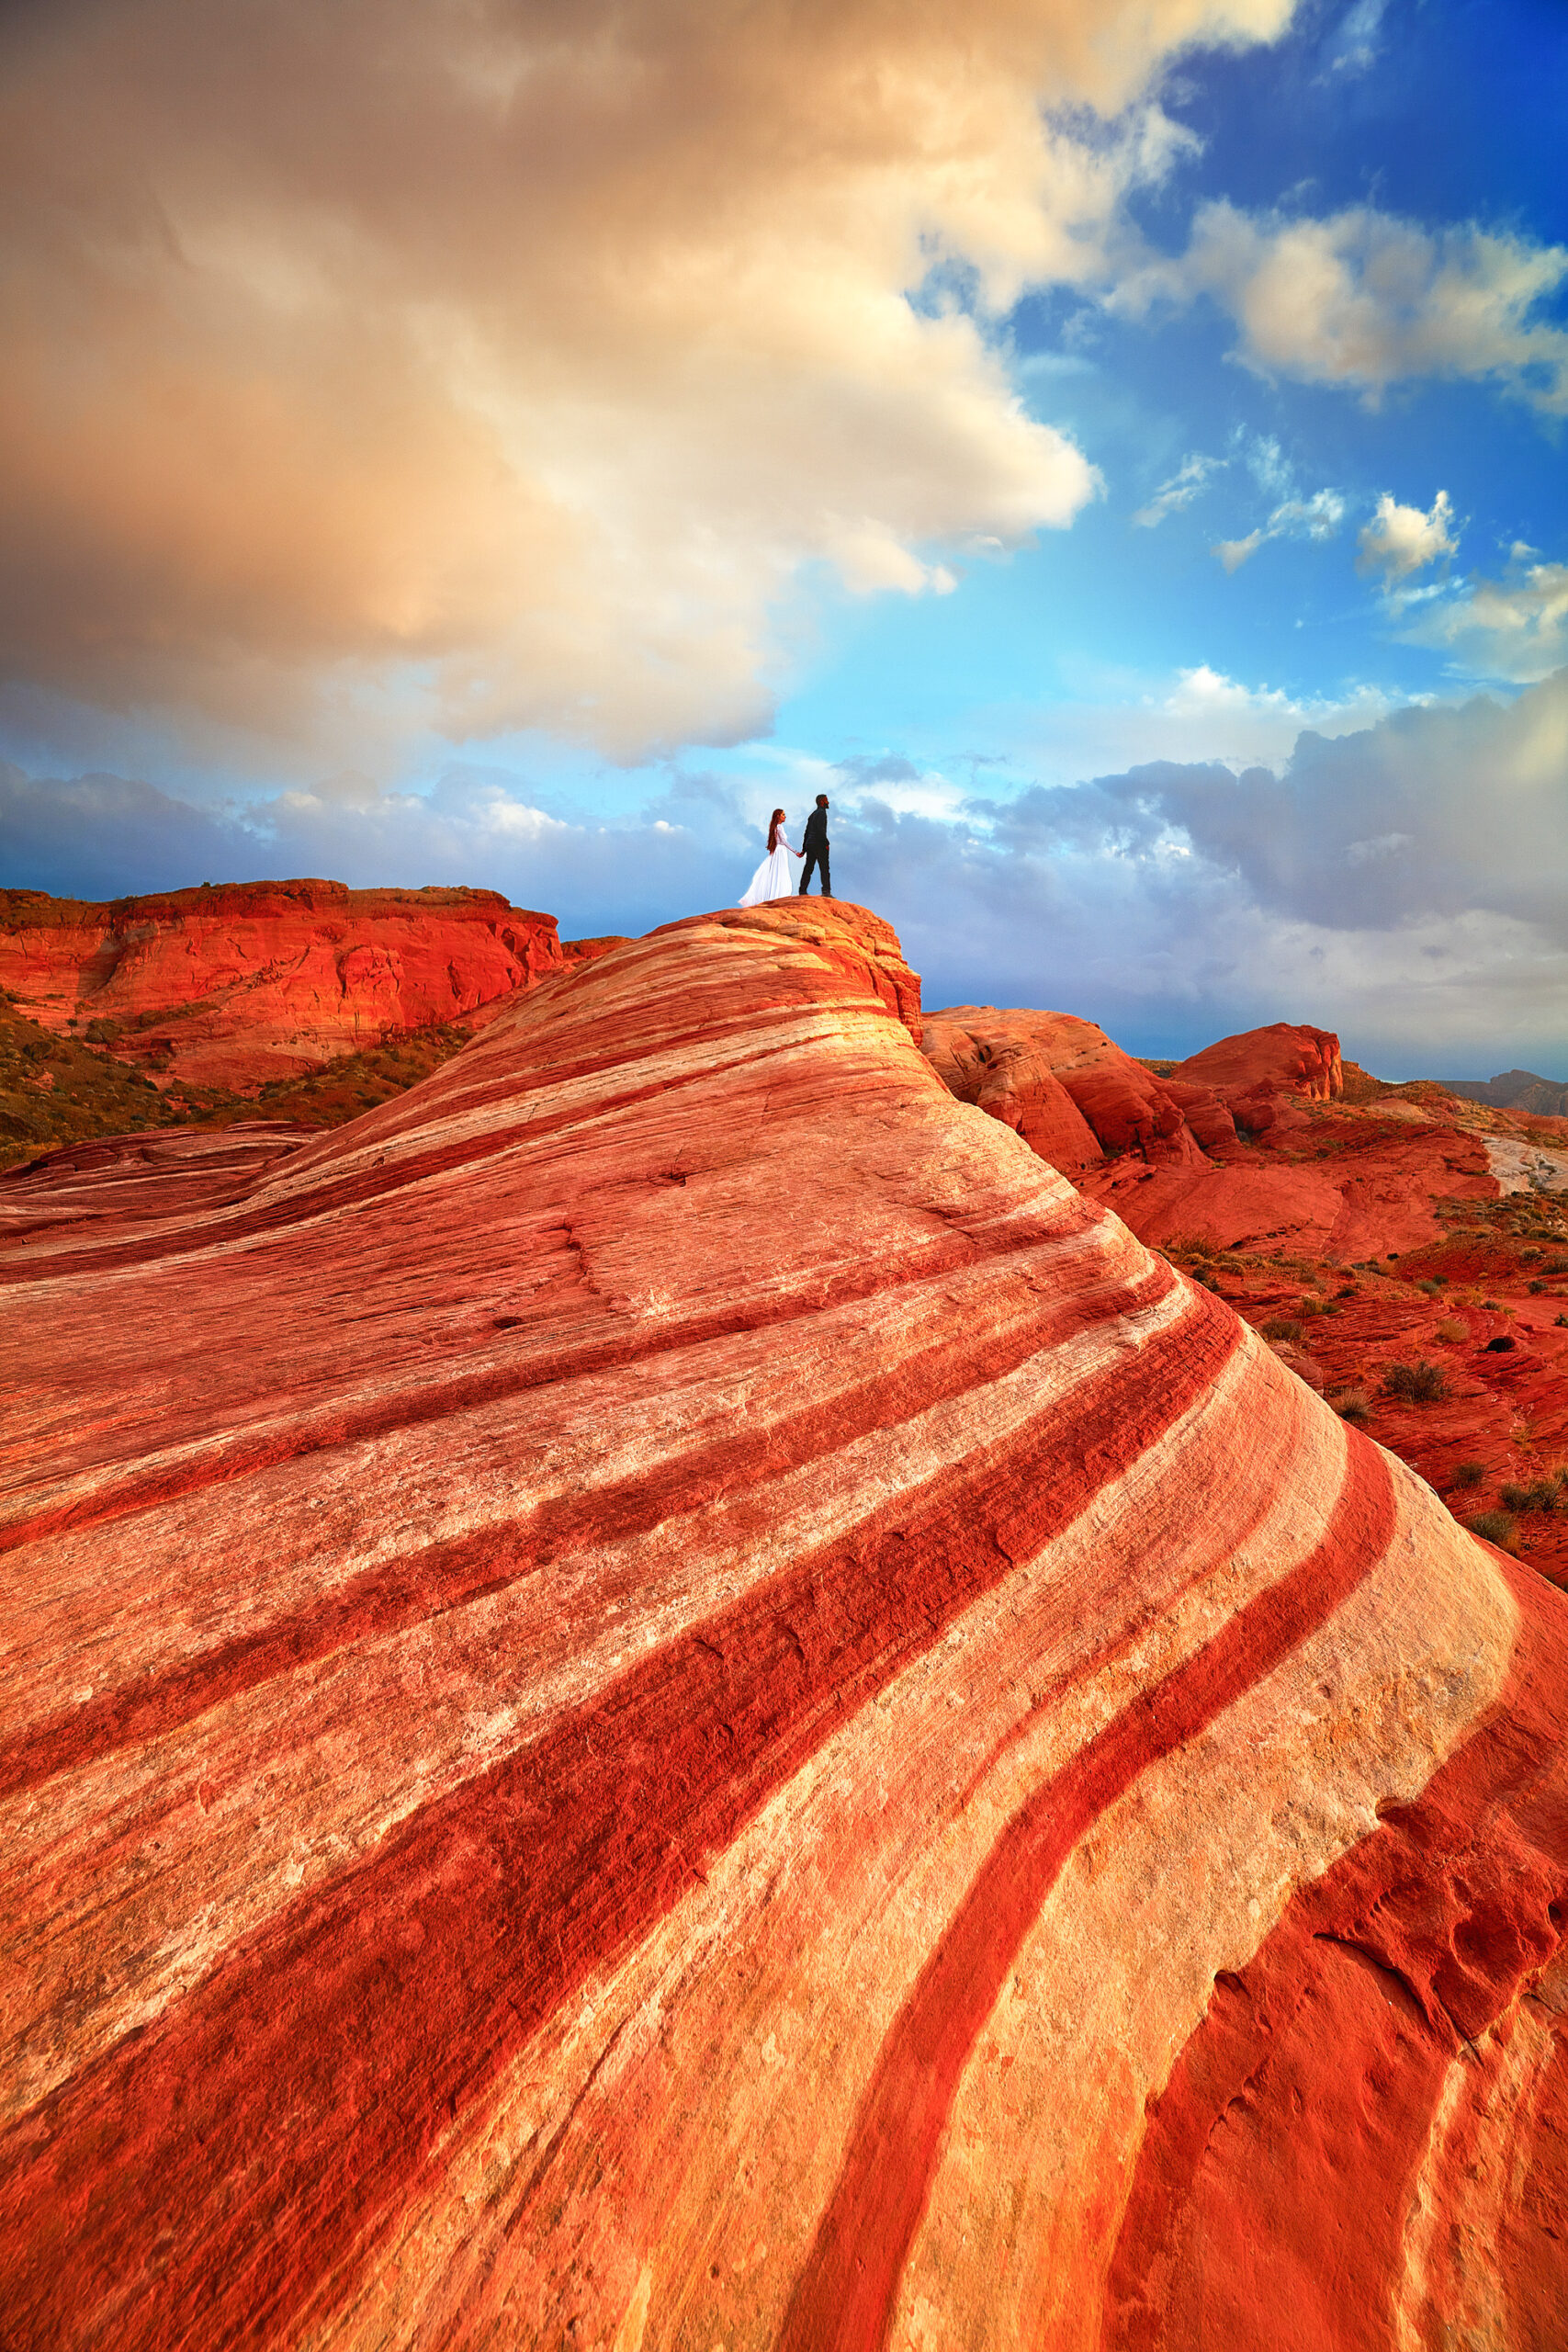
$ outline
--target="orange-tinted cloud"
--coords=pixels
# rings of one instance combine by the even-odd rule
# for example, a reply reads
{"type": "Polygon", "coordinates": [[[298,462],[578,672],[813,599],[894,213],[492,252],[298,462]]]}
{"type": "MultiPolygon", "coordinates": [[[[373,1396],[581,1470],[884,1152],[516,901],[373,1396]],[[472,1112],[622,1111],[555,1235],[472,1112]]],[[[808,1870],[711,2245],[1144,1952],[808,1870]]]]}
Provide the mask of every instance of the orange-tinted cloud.
{"type": "Polygon", "coordinates": [[[765,723],[778,603],[803,565],[829,563],[856,590],[941,591],[943,552],[1068,524],[1096,486],[1079,451],[1025,411],[968,311],[907,299],[935,262],[962,260],[992,304],[1035,279],[1093,280],[1125,188],[1159,173],[1181,136],[1144,96],[1163,58],[1191,38],[1269,38],[1293,0],[1001,0],[966,9],[903,0],[118,0],[12,12],[0,50],[0,662],[4,674],[103,704],[192,709],[250,727],[319,729],[334,695],[393,673],[456,735],[538,723],[629,756],[663,741],[738,737],[765,723]],[[1051,108],[1087,105],[1119,121],[1091,140],[1051,108]]]}

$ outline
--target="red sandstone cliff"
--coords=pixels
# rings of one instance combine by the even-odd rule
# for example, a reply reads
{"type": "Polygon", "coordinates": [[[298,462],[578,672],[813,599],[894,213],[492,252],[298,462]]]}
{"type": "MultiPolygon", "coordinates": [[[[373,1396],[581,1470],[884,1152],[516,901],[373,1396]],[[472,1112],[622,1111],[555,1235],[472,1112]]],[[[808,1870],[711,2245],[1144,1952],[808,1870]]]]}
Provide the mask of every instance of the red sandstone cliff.
{"type": "Polygon", "coordinates": [[[1226,1037],[1176,1066],[1165,1080],[1175,1099],[1185,1106],[1219,1101],[1237,1131],[1260,1134],[1279,1125],[1300,1125],[1302,1102],[1338,1100],[1344,1093],[1344,1073],[1337,1035],[1315,1028],[1281,1023],[1226,1037]]]}
{"type": "Polygon", "coordinates": [[[62,900],[23,890],[0,891],[0,982],[29,1016],[58,1033],[89,1036],[118,1058],[155,1075],[160,1083],[220,1087],[254,1095],[266,1080],[292,1076],[391,1034],[454,1020],[530,985],[563,964],[555,917],[513,908],[500,893],[457,888],[352,890],[334,881],[306,880],[206,888],[102,904],[62,900]]]}
{"type": "Polygon", "coordinates": [[[1176,1066],[1172,1079],[1206,1085],[1228,1099],[1265,1086],[1322,1101],[1337,1100],[1344,1093],[1344,1075],[1338,1035],[1309,1026],[1280,1023],[1224,1038],[1176,1066]]]}
{"type": "Polygon", "coordinates": [[[1463,1533],[1419,1481],[1332,1414],[1231,1313],[1077,1193],[1000,1122],[954,1102],[918,1050],[919,990],[884,924],[816,901],[679,923],[511,1001],[471,1046],[411,1092],[327,1136],[160,1135],[72,1153],[1,1182],[9,1327],[48,1338],[15,1364],[5,1540],[0,2290],[10,2341],[30,2346],[516,2345],[1065,2347],[1219,2352],[1549,2345],[1568,2301],[1562,2234],[1568,1602],[1463,1533]]]}

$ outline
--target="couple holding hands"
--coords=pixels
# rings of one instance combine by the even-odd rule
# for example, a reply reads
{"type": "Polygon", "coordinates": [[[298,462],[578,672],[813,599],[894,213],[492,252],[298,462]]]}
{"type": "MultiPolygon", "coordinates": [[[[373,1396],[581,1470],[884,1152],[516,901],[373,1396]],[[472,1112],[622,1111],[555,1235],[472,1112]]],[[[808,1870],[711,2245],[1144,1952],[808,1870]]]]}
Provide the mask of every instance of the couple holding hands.
{"type": "Polygon", "coordinates": [[[739,903],[745,908],[795,893],[788,860],[792,857],[804,859],[804,869],[798,887],[800,895],[806,895],[815,868],[820,866],[822,895],[831,897],[828,832],[829,797],[818,793],[814,809],[806,823],[802,850],[796,851],[784,840],[785,811],[775,808],[770,823],[767,844],[768,854],[739,903]]]}

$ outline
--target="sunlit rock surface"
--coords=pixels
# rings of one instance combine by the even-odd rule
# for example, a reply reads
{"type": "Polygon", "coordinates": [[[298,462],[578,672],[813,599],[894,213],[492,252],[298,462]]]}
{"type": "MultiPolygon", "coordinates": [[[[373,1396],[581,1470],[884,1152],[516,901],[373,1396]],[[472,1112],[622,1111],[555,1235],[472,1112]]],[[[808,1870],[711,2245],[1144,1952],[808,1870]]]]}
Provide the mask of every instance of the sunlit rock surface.
{"type": "Polygon", "coordinates": [[[338,882],[308,880],[221,886],[100,904],[56,899],[36,891],[0,891],[0,983],[32,1018],[56,1032],[85,1036],[164,1083],[220,1087],[246,1094],[397,1032],[461,1018],[563,967],[555,917],[513,908],[499,892],[457,888],[350,890],[338,882]]]}
{"type": "Polygon", "coordinates": [[[919,989],[886,925],[817,901],[681,923],[518,998],[432,1079],[351,1125],[296,1148],[274,1131],[134,1139],[151,1157],[62,1158],[4,1181],[8,1363],[0,2302],[8,2346],[1547,2346],[1564,2306],[1564,1600],[1461,1532],[1425,1486],[1327,1410],[1230,1312],[1076,1192],[999,1121],[954,1101],[919,1050],[919,989]]]}
{"type": "Polygon", "coordinates": [[[1204,1155],[1183,1110],[1166,1084],[1111,1041],[1098,1025],[1074,1016],[1039,1010],[953,1007],[926,1013],[923,1049],[956,1099],[975,1104],[1022,1136],[1040,1155],[1067,1171],[1094,1164],[1108,1153],[1134,1150],[1151,1163],[1177,1166],[1201,1165],[1204,1155]]]}
{"type": "Polygon", "coordinates": [[[1344,1073],[1338,1036],[1308,1024],[1276,1023],[1225,1037],[1175,1066],[1172,1080],[1211,1086],[1227,1101],[1262,1090],[1298,1094],[1322,1101],[1337,1100],[1344,1093],[1344,1073]]]}

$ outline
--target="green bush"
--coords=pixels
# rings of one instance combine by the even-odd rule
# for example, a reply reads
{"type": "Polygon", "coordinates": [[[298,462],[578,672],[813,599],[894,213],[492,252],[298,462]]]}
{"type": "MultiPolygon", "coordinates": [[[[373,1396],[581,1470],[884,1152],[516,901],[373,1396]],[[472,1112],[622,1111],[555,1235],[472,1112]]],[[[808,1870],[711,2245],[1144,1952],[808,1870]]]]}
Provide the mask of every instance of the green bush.
{"type": "Polygon", "coordinates": [[[1456,1465],[1451,1475],[1451,1484],[1459,1487],[1469,1488],[1483,1484],[1486,1474],[1484,1463],[1474,1460],[1467,1460],[1456,1465]]]}
{"type": "Polygon", "coordinates": [[[1329,1392],[1327,1401],[1342,1419],[1356,1425],[1363,1424],[1370,1419],[1371,1406],[1365,1389],[1359,1386],[1351,1386],[1329,1392]]]}
{"type": "Polygon", "coordinates": [[[1469,1532],[1505,1549],[1511,1550],[1517,1539],[1517,1526],[1515,1521],[1504,1510],[1489,1510],[1475,1515],[1465,1522],[1469,1532]]]}
{"type": "Polygon", "coordinates": [[[1298,1320],[1288,1317],[1275,1317],[1266,1320],[1259,1326],[1260,1335],[1269,1340],[1296,1345],[1302,1344],[1305,1337],[1303,1324],[1298,1320]]]}

